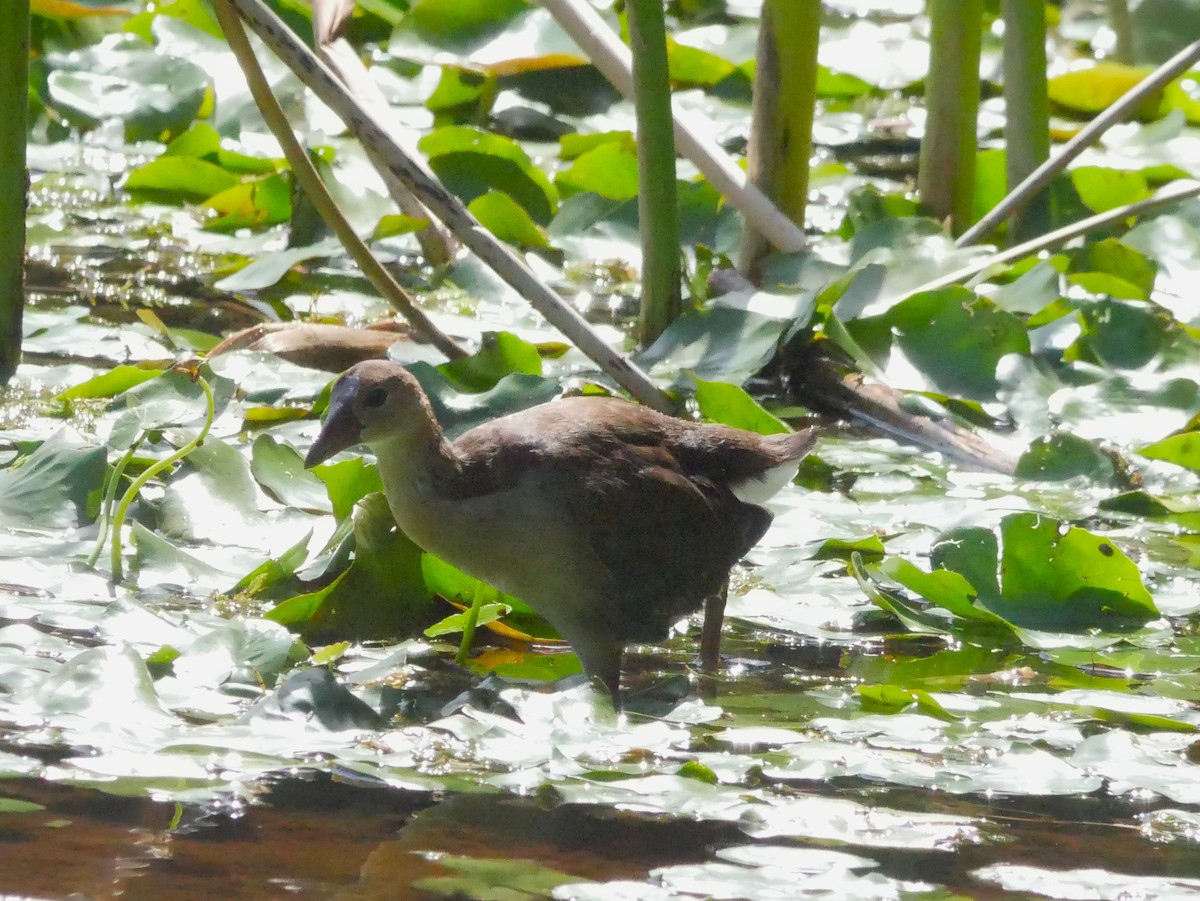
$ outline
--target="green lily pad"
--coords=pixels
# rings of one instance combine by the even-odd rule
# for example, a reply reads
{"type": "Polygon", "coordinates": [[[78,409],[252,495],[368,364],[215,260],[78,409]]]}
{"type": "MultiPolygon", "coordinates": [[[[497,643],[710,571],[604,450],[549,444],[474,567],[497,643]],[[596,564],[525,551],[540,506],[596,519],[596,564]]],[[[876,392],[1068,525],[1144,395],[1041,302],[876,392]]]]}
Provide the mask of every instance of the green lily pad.
{"type": "Polygon", "coordinates": [[[911,361],[938,390],[982,400],[990,399],[997,389],[996,368],[1000,358],[1010,353],[1028,354],[1030,349],[1028,336],[1020,320],[964,288],[954,287],[915,295],[892,308],[883,318],[896,336],[895,340],[911,361]]]}
{"type": "Polygon", "coordinates": [[[446,114],[456,119],[488,114],[494,101],[497,90],[495,75],[484,73],[457,66],[448,65],[442,67],[442,73],[437,86],[426,100],[426,107],[435,113],[446,114]]]}
{"type": "Polygon", "coordinates": [[[308,558],[307,547],[311,534],[306,536],[276,558],[269,558],[245,576],[230,590],[230,594],[246,594],[252,596],[260,596],[276,585],[292,578],[308,558]]]}
{"type": "MultiPolygon", "coordinates": [[[[424,630],[424,635],[431,638],[463,632],[467,626],[472,612],[468,610],[452,614],[435,623],[424,630]]],[[[510,609],[506,603],[485,603],[480,606],[476,621],[476,626],[483,626],[489,623],[497,621],[506,616],[510,609]]]]}
{"type": "Polygon", "coordinates": [[[637,158],[632,148],[617,140],[607,140],[579,154],[568,168],[557,174],[555,180],[564,199],[586,191],[613,201],[627,201],[637,196],[638,188],[637,158]]]}
{"type": "Polygon", "coordinates": [[[807,298],[808,314],[789,320],[781,305],[781,316],[767,314],[759,307],[749,304],[740,307],[721,301],[686,312],[672,323],[651,346],[635,356],[636,363],[655,374],[668,375],[690,370],[696,378],[740,384],[757,372],[773,357],[779,344],[810,316],[812,311],[811,298],[807,298]]]}
{"type": "Polygon", "coordinates": [[[288,221],[292,216],[292,188],[288,181],[278,175],[270,175],[263,178],[238,183],[212,195],[205,199],[203,206],[215,214],[205,222],[205,228],[212,231],[231,232],[246,228],[260,228],[288,221]]]}
{"type": "Polygon", "coordinates": [[[510,139],[462,126],[447,126],[420,138],[419,147],[429,158],[429,165],[447,187],[467,203],[492,190],[504,193],[522,207],[538,225],[547,225],[558,205],[557,192],[547,177],[532,162],[524,150],[510,139]]]}
{"type": "Polygon", "coordinates": [[[740,386],[721,381],[710,381],[697,378],[695,396],[701,414],[708,420],[763,434],[775,434],[790,431],[785,423],[765,409],[740,386]]]}
{"type": "Polygon", "coordinates": [[[1096,166],[1083,166],[1070,170],[1071,180],[1085,205],[1094,212],[1098,213],[1143,200],[1152,195],[1144,176],[1139,173],[1096,166]]]}
{"type": "Polygon", "coordinates": [[[327,640],[346,637],[360,639],[406,637],[415,633],[420,622],[427,617],[433,599],[423,579],[421,564],[422,551],[397,529],[383,494],[370,494],[357,504],[353,512],[354,562],[336,585],[322,597],[318,610],[307,623],[302,624],[301,635],[327,640]]]}
{"type": "Polygon", "coordinates": [[[410,6],[410,16],[419,35],[425,40],[438,44],[454,46],[468,44],[488,35],[495,33],[529,8],[525,0],[417,0],[410,6]]]}
{"type": "Polygon", "coordinates": [[[987,607],[1020,627],[1050,631],[1085,632],[1090,630],[1121,631],[1139,628],[1159,614],[1135,564],[1108,539],[1038,514],[1022,513],[1006,516],[1001,525],[1000,596],[980,599],[987,607]]]}
{"type": "MultiPolygon", "coordinates": [[[[145,431],[197,423],[203,420],[207,411],[207,399],[202,387],[187,373],[174,370],[158,373],[157,378],[138,383],[120,394],[113,407],[120,412],[107,440],[111,447],[122,449],[131,446],[139,434],[145,431]]],[[[228,381],[219,378],[213,386],[214,402],[218,413],[227,400],[232,387],[228,381]]]]}
{"type": "Polygon", "coordinates": [[[545,232],[530,216],[524,208],[503,192],[492,190],[471,200],[467,208],[493,235],[502,240],[521,247],[549,248],[550,244],[545,232]]]}
{"type": "Polygon", "coordinates": [[[318,479],[324,483],[335,518],[341,521],[350,516],[355,504],[369,494],[383,491],[382,482],[376,466],[367,462],[362,457],[354,457],[347,460],[319,465],[312,470],[318,479]]]}
{"type": "Polygon", "coordinates": [[[30,453],[0,471],[0,517],[10,526],[37,529],[61,529],[80,525],[92,518],[98,510],[106,469],[106,449],[85,442],[74,432],[64,429],[54,434],[30,453]]]}
{"type": "Polygon", "coordinates": [[[121,365],[93,377],[58,393],[55,399],[70,400],[85,398],[114,397],[134,388],[143,383],[159,377],[162,373],[161,366],[147,367],[132,365],[121,365]]]}
{"type": "MultiPolygon", "coordinates": [[[[1067,72],[1049,79],[1048,92],[1051,101],[1075,112],[1089,115],[1099,113],[1111,105],[1147,76],[1148,70],[1112,62],[1102,62],[1096,65],[1067,72]]],[[[1161,104],[1161,92],[1148,96],[1138,110],[1139,114],[1153,119],[1159,112],[1161,104]]]]}
{"type": "Polygon", "coordinates": [[[506,376],[516,373],[535,376],[542,375],[542,362],[538,347],[509,332],[488,332],[483,335],[479,350],[474,354],[441,364],[437,369],[458,389],[470,392],[481,392],[490,391],[506,376]]]}
{"type": "Polygon", "coordinates": [[[437,859],[439,864],[454,872],[454,876],[421,878],[412,883],[412,890],[433,896],[476,901],[548,901],[556,896],[555,889],[562,885],[587,882],[577,876],[544,867],[535,861],[509,858],[483,859],[458,856],[442,856],[437,859]]]}
{"type": "Polygon", "coordinates": [[[948,713],[927,691],[891,685],[860,685],[855,687],[864,710],[871,712],[898,713],[914,706],[921,712],[945,720],[953,720],[957,718],[948,713]]]}
{"type": "Polygon", "coordinates": [[[303,509],[330,513],[331,506],[326,484],[318,477],[304,467],[303,460],[297,451],[289,445],[265,434],[257,437],[252,448],[251,471],[255,479],[281,502],[303,509]]]}
{"type": "Polygon", "coordinates": [[[850,560],[854,554],[866,560],[875,560],[880,559],[884,556],[885,550],[883,542],[878,536],[872,535],[863,538],[851,540],[841,539],[828,539],[821,543],[813,555],[812,559],[819,560],[828,560],[833,559],[850,560]]]}
{"type": "Polygon", "coordinates": [[[437,368],[424,363],[414,363],[409,368],[427,393],[439,421],[448,434],[453,436],[485,421],[553,399],[562,392],[557,380],[517,372],[503,377],[489,391],[464,393],[455,388],[452,381],[437,368]]]}
{"type": "Polygon", "coordinates": [[[46,83],[47,103],[69,120],[85,128],[93,128],[106,120],[118,120],[123,124],[126,141],[157,140],[187,128],[197,116],[208,96],[210,77],[201,67],[190,61],[157,52],[154,47],[134,36],[123,37],[69,53],[53,54],[46,59],[50,70],[46,83]]]}
{"type": "Polygon", "coordinates": [[[41,811],[45,809],[44,805],[19,799],[0,796],[0,815],[31,813],[41,811]]]}
{"type": "Polygon", "coordinates": [[[164,156],[147,163],[131,172],[126,180],[125,188],[136,197],[148,200],[180,202],[200,202],[234,188],[238,185],[239,179],[237,175],[218,165],[202,159],[182,156],[164,156]]]}
{"type": "Polygon", "coordinates": [[[1020,478],[1050,481],[1060,481],[1080,477],[1103,483],[1114,481],[1115,471],[1113,461],[1091,442],[1068,433],[1056,433],[1035,440],[1019,459],[1015,474],[1020,478]]]}
{"type": "Polygon", "coordinates": [[[1144,457],[1166,461],[1196,471],[1200,472],[1200,430],[1192,430],[1179,433],[1142,447],[1137,452],[1144,457]]]}
{"type": "Polygon", "coordinates": [[[1134,563],[1105,538],[1036,513],[1017,513],[1004,517],[997,531],[972,526],[945,534],[932,549],[933,572],[927,573],[902,558],[888,558],[878,569],[954,618],[944,623],[904,601],[885,596],[883,604],[873,591],[872,601],[929,629],[1011,628],[1016,631],[1081,634],[1129,632],[1140,628],[1160,615],[1134,563]]]}

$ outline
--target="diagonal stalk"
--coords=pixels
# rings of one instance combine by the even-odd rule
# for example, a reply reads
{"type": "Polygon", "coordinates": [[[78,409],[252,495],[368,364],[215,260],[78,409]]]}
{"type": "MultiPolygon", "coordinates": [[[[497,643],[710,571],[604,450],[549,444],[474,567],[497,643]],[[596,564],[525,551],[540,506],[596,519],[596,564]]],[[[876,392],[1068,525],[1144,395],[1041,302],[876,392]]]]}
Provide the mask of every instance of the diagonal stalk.
{"type": "Polygon", "coordinates": [[[284,151],[296,179],[314,207],[373,285],[410,324],[417,333],[436,347],[449,359],[462,358],[467,352],[438,328],[378,260],[347,221],[314,167],[308,154],[296,138],[258,63],[239,18],[226,0],[215,0],[213,7],[231,49],[238,60],[259,110],[284,151]]]}

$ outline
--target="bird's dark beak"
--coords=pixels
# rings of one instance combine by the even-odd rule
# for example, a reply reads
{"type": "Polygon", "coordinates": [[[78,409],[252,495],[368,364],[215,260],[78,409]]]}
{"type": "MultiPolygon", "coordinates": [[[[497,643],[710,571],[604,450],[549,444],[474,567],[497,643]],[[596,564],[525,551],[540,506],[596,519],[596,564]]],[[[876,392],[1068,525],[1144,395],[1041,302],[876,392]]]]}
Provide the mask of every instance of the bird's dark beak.
{"type": "Polygon", "coordinates": [[[362,427],[354,410],[354,398],[357,392],[357,378],[351,376],[339,380],[332,390],[326,417],[321,430],[305,458],[305,467],[309,468],[324,462],[336,454],[360,442],[362,427]]]}

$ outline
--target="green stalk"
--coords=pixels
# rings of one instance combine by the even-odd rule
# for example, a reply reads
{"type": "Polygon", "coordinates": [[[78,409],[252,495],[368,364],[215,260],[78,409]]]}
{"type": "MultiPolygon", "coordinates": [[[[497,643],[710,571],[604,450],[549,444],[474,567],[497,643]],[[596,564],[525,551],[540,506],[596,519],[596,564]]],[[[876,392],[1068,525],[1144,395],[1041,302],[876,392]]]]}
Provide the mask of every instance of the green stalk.
{"type": "Polygon", "coordinates": [[[1116,42],[1113,54],[1115,61],[1129,65],[1134,64],[1134,49],[1133,26],[1127,0],[1107,0],[1110,24],[1116,36],[1116,42]]]}
{"type": "Polygon", "coordinates": [[[676,186],[675,151],[663,3],[659,0],[626,0],[633,63],[634,97],[636,112],[639,185],[638,208],[643,258],[642,287],[639,339],[643,347],[651,344],[678,315],[681,307],[680,222],[676,186]]]}
{"type": "Polygon", "coordinates": [[[470,658],[470,653],[486,591],[483,583],[477,580],[471,605],[468,609],[462,632],[459,648],[455,656],[455,662],[461,666],[466,666],[470,658]]]}
{"type": "Polygon", "coordinates": [[[357,235],[326,187],[307,152],[296,137],[257,60],[240,19],[228,0],[218,0],[212,6],[230,47],[241,67],[252,95],[265,121],[283,150],[298,184],[319,215],[374,287],[408,322],[415,331],[431,343],[449,359],[463,358],[467,353],[439,329],[357,235]]]}
{"type": "MultiPolygon", "coordinates": [[[[1001,7],[1005,25],[1003,45],[1004,91],[1006,110],[1005,130],[1007,191],[1011,192],[1048,158],[1050,146],[1046,43],[1045,4],[1018,0],[1002,0],[1001,7]]],[[[1008,236],[1011,243],[1023,241],[1050,230],[1050,203],[1048,190],[1042,190],[1013,218],[1008,236]]]]}
{"type": "Polygon", "coordinates": [[[149,467],[132,483],[123,496],[112,519],[111,570],[111,578],[113,582],[120,582],[123,577],[121,530],[129,508],[138,495],[142,487],[152,478],[188,455],[200,445],[209,432],[215,416],[215,400],[209,384],[203,377],[196,377],[203,390],[206,398],[207,406],[205,422],[196,436],[172,454],[158,461],[149,467]]]}
{"type": "Polygon", "coordinates": [[[149,431],[143,431],[113,467],[106,485],[97,522],[98,532],[95,544],[86,561],[88,567],[94,567],[106,542],[112,517],[111,516],[117,488],[121,478],[136,452],[148,436],[149,431]]]}
{"type": "Polygon", "coordinates": [[[1021,184],[1019,188],[1012,191],[992,210],[956,240],[956,246],[968,246],[977,243],[985,237],[1016,209],[1028,202],[1030,198],[1047,185],[1087,148],[1094,146],[1109,128],[1133,115],[1141,104],[1172,81],[1190,70],[1200,59],[1200,39],[1185,47],[1139,82],[1085,126],[1021,184]]]}
{"type": "Polygon", "coordinates": [[[969,226],[972,212],[976,147],[976,123],[979,100],[979,77],[983,0],[928,0],[927,9],[931,21],[930,62],[926,85],[926,125],[919,163],[918,188],[921,201],[933,217],[949,221],[955,234],[969,226]]]}
{"type": "Polygon", "coordinates": [[[6,384],[14,375],[20,360],[24,295],[23,271],[24,267],[27,182],[26,153],[28,95],[28,77],[30,6],[29,0],[16,0],[5,5],[4,22],[0,30],[0,119],[4,124],[0,131],[0,233],[0,384],[6,384]]]}
{"type": "MultiPolygon", "coordinates": [[[[812,128],[816,99],[817,61],[821,16],[820,0],[766,0],[761,11],[756,58],[752,121],[747,163],[749,179],[800,229],[804,227],[812,145],[812,128]]],[[[753,281],[761,260],[774,249],[756,229],[746,226],[739,248],[739,271],[753,281]]]]}

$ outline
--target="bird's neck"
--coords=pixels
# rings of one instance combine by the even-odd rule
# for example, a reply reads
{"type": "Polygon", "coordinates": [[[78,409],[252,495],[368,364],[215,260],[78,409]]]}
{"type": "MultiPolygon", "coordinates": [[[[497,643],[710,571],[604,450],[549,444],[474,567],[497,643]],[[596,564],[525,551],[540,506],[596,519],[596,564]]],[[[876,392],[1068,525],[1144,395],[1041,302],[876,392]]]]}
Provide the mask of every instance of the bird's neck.
{"type": "Polygon", "coordinates": [[[462,465],[460,459],[434,418],[413,421],[409,428],[368,442],[376,456],[385,491],[389,497],[400,497],[427,502],[438,495],[442,486],[451,485],[461,475],[462,465]]]}
{"type": "Polygon", "coordinates": [[[385,496],[394,519],[402,532],[422,549],[459,565],[463,563],[460,544],[476,517],[460,503],[455,503],[456,487],[462,479],[463,461],[432,418],[428,427],[422,422],[413,428],[369,443],[376,456],[385,496]]]}

